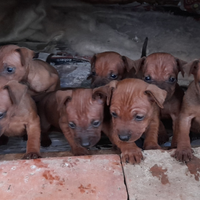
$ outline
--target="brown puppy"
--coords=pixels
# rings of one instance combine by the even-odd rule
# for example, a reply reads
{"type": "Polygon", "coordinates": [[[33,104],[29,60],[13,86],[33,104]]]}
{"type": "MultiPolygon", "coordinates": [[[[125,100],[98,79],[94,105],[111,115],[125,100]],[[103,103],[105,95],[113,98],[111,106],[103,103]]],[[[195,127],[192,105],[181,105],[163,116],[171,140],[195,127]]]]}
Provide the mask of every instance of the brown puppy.
{"type": "MultiPolygon", "coordinates": [[[[141,137],[144,133],[145,138],[144,145],[144,149],[159,149],[160,147],[157,142],[158,133],[159,125],[159,119],[160,111],[159,107],[162,108],[166,97],[166,91],[159,89],[157,86],[145,83],[144,81],[137,79],[125,79],[121,81],[113,81],[106,85],[95,89],[95,92],[101,93],[107,96],[109,100],[112,94],[110,105],[110,112],[112,116],[112,122],[105,122],[103,128],[104,133],[109,137],[113,144],[114,144],[121,150],[122,154],[122,158],[123,162],[135,163],[139,163],[143,157],[140,148],[136,146],[135,141],[141,137]]],[[[109,101],[106,102],[109,104],[109,101]]]]}
{"type": "MultiPolygon", "coordinates": [[[[23,158],[26,159],[33,159],[41,157],[40,154],[40,121],[37,112],[35,104],[31,97],[27,92],[27,86],[21,84],[16,81],[9,81],[5,87],[0,89],[0,94],[1,98],[0,105],[0,136],[3,134],[8,137],[13,136],[21,136],[27,133],[28,137],[27,144],[26,153],[23,158]]],[[[2,86],[2,81],[1,84],[2,86]]]]}
{"type": "MultiPolygon", "coordinates": [[[[105,85],[106,84],[113,80],[121,80],[125,78],[134,78],[139,76],[139,73],[136,77],[135,71],[132,65],[136,63],[139,65],[141,61],[140,60],[136,61],[134,61],[129,58],[125,56],[121,56],[120,54],[116,52],[112,52],[108,51],[109,52],[104,52],[96,54],[92,57],[91,62],[91,73],[88,77],[88,79],[92,79],[91,83],[91,87],[93,88],[105,85]]],[[[146,38],[143,45],[141,58],[142,57],[146,56],[146,50],[147,46],[148,38],[146,38]]]]}
{"type": "Polygon", "coordinates": [[[89,154],[89,151],[87,149],[95,145],[99,140],[101,135],[101,131],[104,112],[105,97],[97,92],[94,93],[92,89],[72,89],[68,90],[60,90],[47,94],[41,102],[39,102],[38,109],[41,121],[41,125],[42,133],[46,136],[51,126],[58,128],[60,128],[68,141],[72,149],[72,153],[75,155],[82,155],[89,154]]]}
{"type": "Polygon", "coordinates": [[[172,142],[172,147],[176,147],[177,139],[176,132],[175,134],[175,129],[181,106],[182,100],[184,93],[180,87],[177,82],[178,74],[180,71],[184,76],[183,65],[187,63],[167,53],[153,53],[146,58],[142,58],[139,60],[143,62],[138,62],[133,65],[134,69],[135,69],[136,73],[140,71],[142,75],[144,81],[150,84],[154,84],[158,86],[158,87],[167,91],[167,96],[163,106],[165,107],[161,111],[161,118],[169,118],[171,117],[173,121],[173,130],[174,134],[172,142]],[[139,65],[137,64],[140,63],[139,65]]]}
{"type": "Polygon", "coordinates": [[[176,131],[177,139],[178,137],[177,144],[177,148],[175,152],[175,158],[179,161],[184,161],[182,162],[188,161],[193,158],[192,149],[191,150],[190,140],[189,136],[190,130],[197,133],[200,133],[200,84],[199,86],[200,80],[200,61],[198,60],[194,60],[184,66],[185,71],[187,71],[189,75],[192,74],[194,75],[194,80],[189,86],[184,96],[182,105],[179,117],[179,122],[176,131]]]}
{"type": "Polygon", "coordinates": [[[33,58],[35,53],[32,50],[14,45],[5,45],[7,46],[2,46],[0,49],[0,78],[4,84],[11,80],[17,80],[18,82],[22,82],[28,85],[31,96],[35,96],[40,94],[43,93],[53,91],[59,88],[60,83],[58,74],[55,68],[43,61],[35,59],[35,61],[33,58]]]}

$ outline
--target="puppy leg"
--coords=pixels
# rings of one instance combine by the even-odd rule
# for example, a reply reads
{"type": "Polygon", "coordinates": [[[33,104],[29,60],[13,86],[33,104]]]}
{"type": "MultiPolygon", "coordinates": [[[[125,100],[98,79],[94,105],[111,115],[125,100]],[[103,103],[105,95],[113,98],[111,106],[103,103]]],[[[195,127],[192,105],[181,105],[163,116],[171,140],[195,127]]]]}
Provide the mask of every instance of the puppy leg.
{"type": "Polygon", "coordinates": [[[187,116],[181,115],[179,121],[179,122],[175,131],[176,131],[175,134],[177,138],[177,148],[173,156],[177,159],[176,160],[183,162],[191,160],[193,157],[193,151],[191,148],[189,135],[191,124],[191,122],[192,118],[187,116]]]}
{"type": "Polygon", "coordinates": [[[158,135],[159,125],[159,121],[158,117],[155,117],[151,122],[147,130],[146,132],[145,130],[145,136],[144,147],[142,147],[146,150],[155,149],[161,149],[161,148],[158,144],[158,135]]]}
{"type": "Polygon", "coordinates": [[[169,142],[169,137],[165,128],[162,122],[160,121],[159,125],[158,138],[158,144],[160,145],[166,143],[168,140],[169,142]]]}
{"type": "Polygon", "coordinates": [[[24,159],[32,159],[41,158],[40,153],[40,136],[41,132],[40,125],[40,121],[39,116],[35,115],[37,116],[31,117],[28,124],[26,124],[26,129],[28,136],[26,151],[26,153],[23,158],[24,159]]]}
{"type": "Polygon", "coordinates": [[[171,116],[173,123],[173,136],[171,144],[171,148],[176,148],[177,147],[178,133],[177,128],[178,130],[178,125],[179,121],[177,120],[179,120],[177,116],[173,115],[171,116]]]}

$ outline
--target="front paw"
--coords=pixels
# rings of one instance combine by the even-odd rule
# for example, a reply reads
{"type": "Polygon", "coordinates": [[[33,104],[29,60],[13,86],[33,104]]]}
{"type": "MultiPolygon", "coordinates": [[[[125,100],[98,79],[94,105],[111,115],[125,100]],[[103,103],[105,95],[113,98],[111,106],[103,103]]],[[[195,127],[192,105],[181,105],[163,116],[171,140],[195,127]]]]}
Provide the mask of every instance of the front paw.
{"type": "Polygon", "coordinates": [[[77,156],[86,155],[90,155],[89,149],[88,151],[86,148],[82,147],[74,147],[76,148],[72,148],[72,151],[73,155],[77,156]]]}
{"type": "Polygon", "coordinates": [[[22,159],[33,159],[42,158],[40,155],[40,154],[33,152],[29,152],[31,153],[26,153],[23,157],[22,159]]]}
{"type": "Polygon", "coordinates": [[[137,148],[133,148],[135,149],[131,149],[123,150],[121,154],[122,162],[127,163],[134,164],[138,164],[142,161],[140,160],[143,160],[143,155],[141,151],[141,149],[137,148]]]}
{"type": "Polygon", "coordinates": [[[178,161],[183,162],[187,162],[191,160],[194,156],[193,154],[193,150],[189,147],[183,147],[185,148],[181,147],[183,148],[177,148],[175,152],[172,156],[178,161]]]}

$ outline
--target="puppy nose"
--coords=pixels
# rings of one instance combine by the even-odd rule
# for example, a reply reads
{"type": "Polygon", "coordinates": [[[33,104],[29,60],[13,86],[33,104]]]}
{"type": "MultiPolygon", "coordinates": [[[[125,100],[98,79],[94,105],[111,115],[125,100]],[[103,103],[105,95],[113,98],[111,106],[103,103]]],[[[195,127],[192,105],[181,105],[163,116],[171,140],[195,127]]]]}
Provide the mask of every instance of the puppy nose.
{"type": "Polygon", "coordinates": [[[89,141],[85,141],[81,143],[81,146],[85,147],[89,147],[90,146],[90,142],[89,141]]]}
{"type": "Polygon", "coordinates": [[[119,139],[123,141],[129,141],[129,140],[131,136],[129,135],[118,135],[119,139]]]}

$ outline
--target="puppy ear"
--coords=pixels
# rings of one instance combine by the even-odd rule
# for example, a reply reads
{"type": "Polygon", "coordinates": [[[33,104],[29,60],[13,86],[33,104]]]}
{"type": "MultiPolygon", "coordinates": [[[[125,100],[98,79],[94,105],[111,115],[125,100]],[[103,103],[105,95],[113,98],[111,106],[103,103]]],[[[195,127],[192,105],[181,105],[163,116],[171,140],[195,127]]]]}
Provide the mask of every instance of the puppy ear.
{"type": "Polygon", "coordinates": [[[188,62],[182,60],[178,58],[175,58],[177,63],[179,73],[181,71],[182,76],[184,77],[184,73],[183,66],[184,65],[188,62]]]}
{"type": "Polygon", "coordinates": [[[122,56],[122,59],[124,63],[125,67],[126,68],[128,72],[133,68],[135,69],[135,74],[137,74],[142,66],[144,61],[144,60],[147,58],[143,57],[137,60],[132,60],[129,58],[125,56],[122,56]]]}
{"type": "Polygon", "coordinates": [[[167,92],[166,91],[159,88],[156,85],[150,84],[147,87],[147,88],[145,92],[149,97],[150,99],[150,101],[152,101],[156,102],[159,107],[162,108],[163,108],[163,104],[167,95],[167,92]]]}
{"type": "MultiPolygon", "coordinates": [[[[91,65],[91,72],[92,70],[95,66],[96,58],[96,54],[94,54],[90,61],[91,65]]],[[[92,78],[92,74],[90,73],[87,78],[87,80],[91,79],[92,78]]]]}
{"type": "Polygon", "coordinates": [[[107,97],[107,102],[106,100],[107,105],[110,105],[110,101],[112,96],[113,89],[116,88],[118,81],[114,80],[115,81],[112,81],[108,84],[104,86],[103,86],[93,89],[93,97],[100,96],[98,95],[102,96],[102,95],[107,97]]]}
{"type": "Polygon", "coordinates": [[[34,57],[35,55],[34,51],[31,50],[27,48],[23,47],[17,49],[14,51],[17,51],[20,55],[21,61],[21,65],[24,66],[26,65],[28,61],[34,57]]]}
{"type": "Polygon", "coordinates": [[[27,88],[28,89],[26,85],[21,84],[18,82],[14,80],[10,81],[4,86],[4,89],[7,89],[11,100],[13,104],[17,104],[18,105],[26,92],[27,92],[27,88]]]}
{"type": "Polygon", "coordinates": [[[183,66],[183,70],[190,76],[190,74],[196,75],[199,67],[198,64],[199,64],[199,60],[197,59],[195,60],[194,60],[188,63],[183,66]]]}
{"type": "Polygon", "coordinates": [[[74,91],[70,90],[58,90],[56,93],[56,99],[58,106],[57,110],[59,111],[67,102],[68,101],[72,98],[72,92],[74,91]]]}

